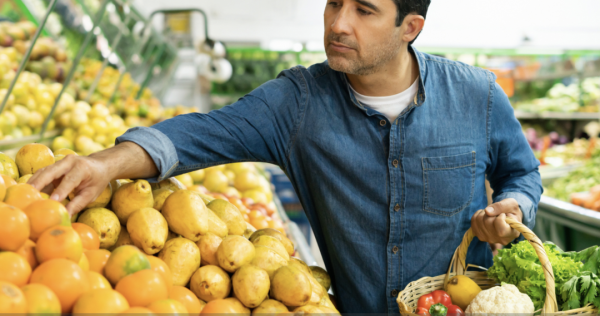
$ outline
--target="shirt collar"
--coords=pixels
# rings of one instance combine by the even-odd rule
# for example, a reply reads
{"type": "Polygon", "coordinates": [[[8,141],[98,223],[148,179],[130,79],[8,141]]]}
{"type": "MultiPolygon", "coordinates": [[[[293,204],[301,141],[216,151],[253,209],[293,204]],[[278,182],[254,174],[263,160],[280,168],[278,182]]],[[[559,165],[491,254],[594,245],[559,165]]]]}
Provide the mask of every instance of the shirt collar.
{"type": "MultiPolygon", "coordinates": [[[[420,106],[424,103],[426,95],[425,90],[424,82],[426,79],[427,70],[426,72],[426,64],[424,61],[424,56],[418,51],[410,45],[408,47],[409,51],[413,53],[418,64],[419,70],[419,87],[418,92],[413,101],[413,105],[404,110],[401,115],[411,108],[415,106],[420,106]]],[[[340,77],[341,75],[343,81],[346,86],[351,99],[355,105],[366,112],[370,116],[378,114],[378,112],[369,108],[363,106],[356,98],[352,90],[345,73],[340,72],[340,77]]]]}

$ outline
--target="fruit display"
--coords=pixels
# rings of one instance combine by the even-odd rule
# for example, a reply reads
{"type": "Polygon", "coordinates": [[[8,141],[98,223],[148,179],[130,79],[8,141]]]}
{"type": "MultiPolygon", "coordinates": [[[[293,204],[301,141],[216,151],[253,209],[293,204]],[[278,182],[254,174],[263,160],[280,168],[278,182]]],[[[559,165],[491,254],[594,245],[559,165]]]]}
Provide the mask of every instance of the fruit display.
{"type": "Polygon", "coordinates": [[[57,202],[25,182],[35,172],[74,152],[64,147],[53,151],[40,143],[23,146],[14,160],[1,153],[0,207],[0,313],[35,313],[41,311],[51,313],[187,313],[196,315],[214,313],[281,313],[294,312],[339,314],[327,293],[329,277],[325,271],[309,267],[302,261],[294,257],[294,245],[281,230],[270,228],[257,229],[245,220],[253,221],[252,212],[260,212],[266,223],[266,213],[254,209],[247,214],[237,208],[267,207],[272,198],[261,185],[261,177],[253,164],[236,164],[214,167],[201,176],[201,171],[178,177],[189,184],[189,189],[174,177],[152,185],[144,180],[113,180],[105,191],[78,214],[70,217],[64,205],[69,201],[57,202]],[[199,189],[219,183],[220,193],[201,193],[199,189]],[[229,174],[230,170],[235,176],[221,184],[213,173],[229,174]],[[240,199],[229,202],[239,188],[246,204],[240,199]],[[250,203],[250,197],[262,203],[250,203]],[[226,190],[232,184],[236,191],[226,190]]]}
{"type": "MultiPolygon", "coordinates": [[[[600,157],[600,142],[595,142],[591,145],[589,139],[575,139],[573,142],[562,145],[554,145],[547,150],[545,155],[547,163],[556,166],[566,165],[576,163],[580,163],[584,162],[589,158],[600,157]]],[[[536,158],[540,159],[541,154],[541,150],[534,151],[536,158]]]]}
{"type": "Polygon", "coordinates": [[[515,104],[515,109],[526,112],[538,113],[551,112],[562,112],[566,113],[573,112],[589,112],[593,113],[598,112],[598,107],[600,104],[600,77],[584,79],[581,83],[575,82],[567,86],[561,83],[555,84],[548,92],[546,97],[527,101],[519,102],[515,104]]]}
{"type": "Polygon", "coordinates": [[[582,207],[600,212],[600,185],[593,186],[588,192],[583,192],[575,193],[571,194],[570,198],[570,202],[575,205],[581,206],[582,207]]]}

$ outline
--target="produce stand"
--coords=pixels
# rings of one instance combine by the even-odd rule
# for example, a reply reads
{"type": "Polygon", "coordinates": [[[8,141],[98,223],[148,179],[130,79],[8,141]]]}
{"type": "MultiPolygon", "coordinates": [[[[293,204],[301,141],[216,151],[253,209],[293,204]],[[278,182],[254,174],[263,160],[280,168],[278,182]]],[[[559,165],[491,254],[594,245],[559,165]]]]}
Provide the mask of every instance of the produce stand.
{"type": "Polygon", "coordinates": [[[533,231],[543,240],[548,240],[553,242],[566,251],[578,251],[594,245],[600,244],[600,213],[595,211],[586,209],[575,205],[546,196],[542,196],[537,214],[536,226],[533,231]]]}

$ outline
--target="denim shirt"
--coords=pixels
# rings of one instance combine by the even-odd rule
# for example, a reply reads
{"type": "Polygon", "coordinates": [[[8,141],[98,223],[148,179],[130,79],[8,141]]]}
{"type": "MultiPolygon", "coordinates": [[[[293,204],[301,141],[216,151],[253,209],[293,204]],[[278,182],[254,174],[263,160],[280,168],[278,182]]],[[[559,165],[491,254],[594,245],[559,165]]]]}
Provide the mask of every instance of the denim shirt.
{"type": "MultiPolygon", "coordinates": [[[[410,48],[418,62],[420,73],[419,91],[412,104],[392,123],[380,113],[359,103],[352,93],[345,74],[331,69],[326,62],[306,68],[298,67],[287,70],[230,106],[205,114],[196,113],[178,116],[147,128],[135,127],[117,139],[117,143],[127,141],[135,142],[148,152],[161,174],[154,181],[199,169],[232,162],[255,161],[279,165],[291,180],[313,229],[342,313],[399,313],[396,296],[409,283],[425,276],[436,276],[446,273],[452,256],[468,227],[473,213],[487,206],[485,183],[486,176],[494,190],[494,202],[509,198],[516,199],[523,213],[523,223],[532,228],[542,188],[537,162],[525,138],[508,99],[489,71],[419,52],[410,48]]],[[[475,239],[469,250],[467,263],[488,267],[492,265],[492,254],[488,244],[475,239]]]]}

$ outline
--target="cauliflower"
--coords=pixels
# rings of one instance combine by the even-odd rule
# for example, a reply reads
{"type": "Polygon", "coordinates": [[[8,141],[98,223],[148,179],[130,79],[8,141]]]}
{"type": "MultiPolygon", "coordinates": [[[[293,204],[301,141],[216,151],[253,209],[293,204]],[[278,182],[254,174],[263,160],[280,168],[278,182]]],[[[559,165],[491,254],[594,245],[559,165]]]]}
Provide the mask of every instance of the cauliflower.
{"type": "Polygon", "coordinates": [[[521,293],[515,285],[509,284],[501,284],[503,285],[481,291],[472,301],[465,311],[466,315],[489,316],[514,316],[515,314],[524,315],[532,315],[534,312],[534,304],[528,295],[521,293]]]}

